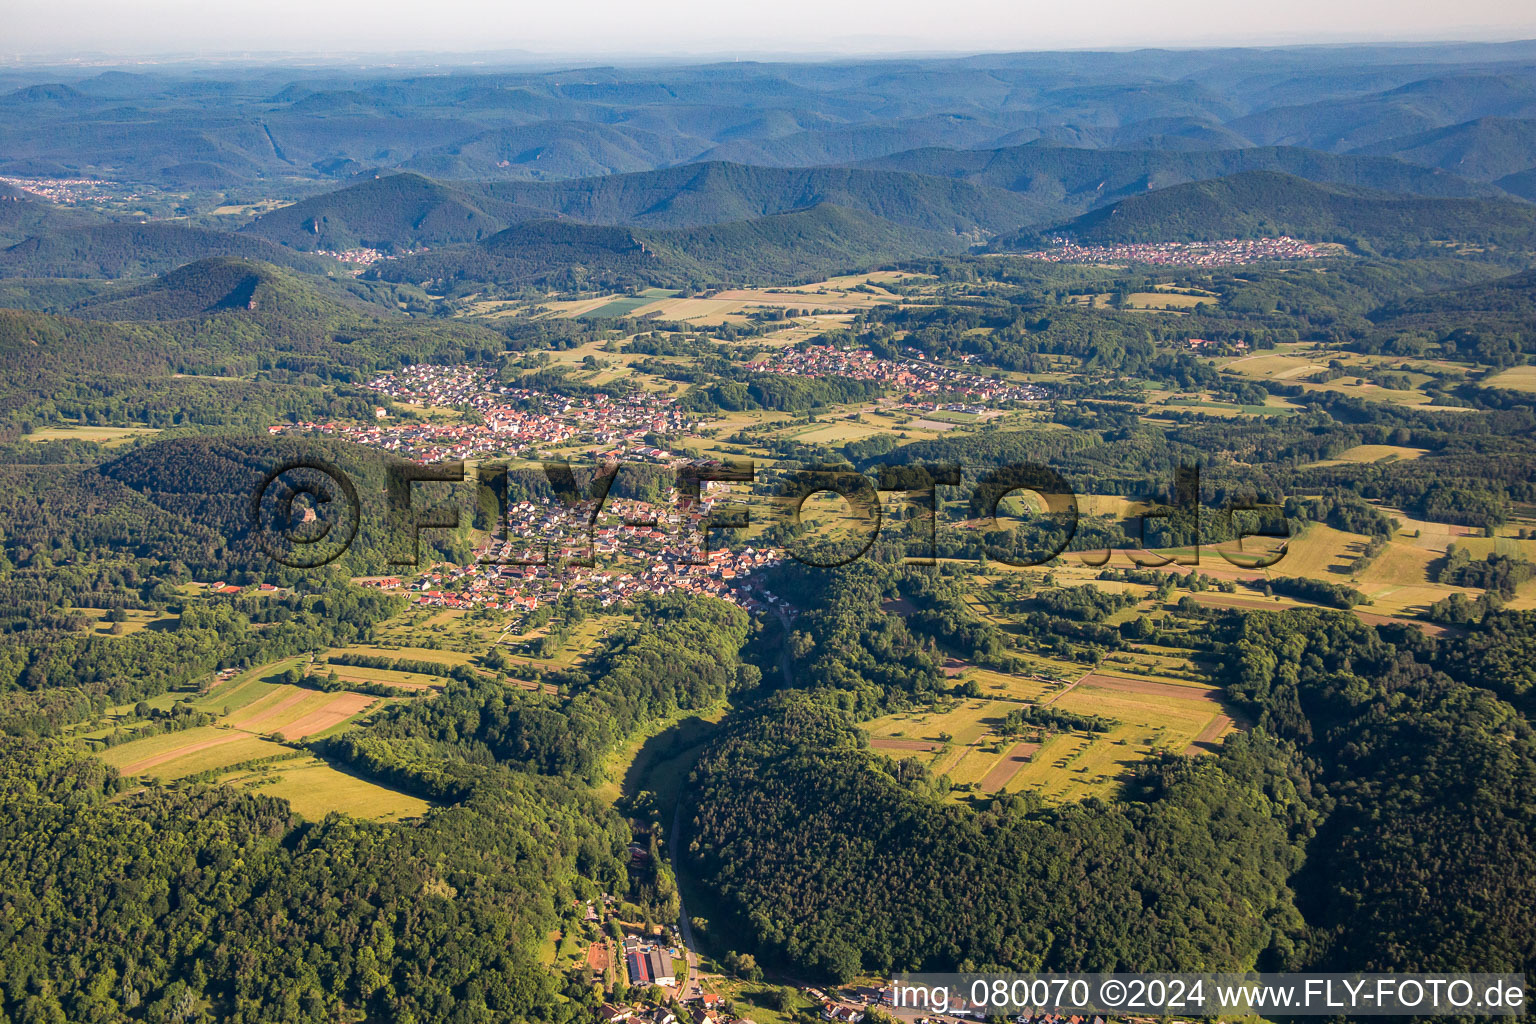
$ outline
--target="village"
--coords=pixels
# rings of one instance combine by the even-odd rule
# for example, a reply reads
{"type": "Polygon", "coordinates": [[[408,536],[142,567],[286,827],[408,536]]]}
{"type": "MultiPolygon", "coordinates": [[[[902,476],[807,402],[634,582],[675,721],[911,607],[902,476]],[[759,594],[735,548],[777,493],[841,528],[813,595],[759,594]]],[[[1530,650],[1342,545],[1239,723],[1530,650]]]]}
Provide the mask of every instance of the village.
{"type": "Polygon", "coordinates": [[[1128,263],[1204,267],[1239,266],[1274,260],[1300,260],[1321,258],[1329,253],[1326,247],[1285,236],[1271,238],[1237,239],[1209,242],[1126,243],[1107,245],[1080,245],[1064,237],[1054,238],[1052,248],[1016,254],[1027,258],[1056,263],[1128,263]]]}
{"type": "Polygon", "coordinates": [[[389,452],[414,461],[429,462],[475,458],[491,455],[538,456],[555,447],[582,440],[619,451],[632,446],[639,457],[656,462],[671,461],[667,452],[644,443],[649,435],[690,431],[703,424],[700,416],[680,410],[671,398],[642,392],[592,395],[576,398],[495,383],[492,368],[475,365],[438,366],[416,365],[379,376],[365,386],[391,399],[416,406],[463,409],[473,414],[464,422],[446,423],[417,420],[390,423],[387,408],[377,407],[372,425],[309,421],[269,426],[268,434],[319,433],[389,452]]]}
{"type": "MultiPolygon", "coordinates": [[[[675,592],[716,596],[756,613],[772,610],[787,618],[794,612],[760,586],[760,573],[782,561],[783,552],[762,544],[710,550],[705,525],[727,485],[705,482],[697,501],[671,494],[669,504],[615,498],[598,511],[585,501],[570,505],[548,498],[510,501],[504,531],[486,542],[471,565],[437,567],[414,578],[381,577],[373,585],[413,589],[416,604],[448,608],[529,611],[568,595],[595,600],[603,607],[675,592]]],[[[460,418],[391,417],[389,407],[377,406],[372,422],[301,422],[270,425],[269,434],[316,434],[331,436],[422,463],[481,459],[489,456],[540,458],[575,449],[598,464],[647,463],[676,470],[715,461],[677,454],[661,446],[667,439],[698,432],[709,421],[680,407],[673,397],[637,390],[571,396],[498,382],[493,366],[463,365],[413,365],[377,375],[365,386],[391,401],[419,408],[461,411],[460,418]]],[[[916,352],[901,360],[882,359],[867,349],[816,345],[785,349],[749,365],[755,371],[811,377],[835,376],[887,384],[909,408],[984,414],[1006,404],[1043,400],[1047,392],[1037,385],[977,373],[928,360],[916,352]]]]}
{"type": "Polygon", "coordinates": [[[527,612],[569,596],[596,601],[603,608],[628,603],[643,595],[688,594],[714,596],[757,614],[772,610],[791,619],[794,611],[762,586],[756,576],[784,560],[779,549],[748,545],[735,549],[709,548],[705,525],[719,498],[718,485],[704,484],[699,501],[684,498],[670,505],[623,499],[608,501],[594,519],[594,502],[520,501],[508,507],[505,535],[486,542],[471,565],[437,565],[410,581],[397,576],[370,578],[366,584],[386,589],[410,589],[418,606],[527,612]]]}

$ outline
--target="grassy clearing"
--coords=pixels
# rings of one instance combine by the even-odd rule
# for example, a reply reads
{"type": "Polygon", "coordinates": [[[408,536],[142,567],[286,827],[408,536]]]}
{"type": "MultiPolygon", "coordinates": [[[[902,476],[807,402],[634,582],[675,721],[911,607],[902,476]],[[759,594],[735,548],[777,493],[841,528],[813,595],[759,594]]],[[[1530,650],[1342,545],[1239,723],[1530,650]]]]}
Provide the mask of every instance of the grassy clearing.
{"type": "Polygon", "coordinates": [[[259,759],[286,755],[290,748],[235,730],[208,726],[160,735],[119,745],[100,752],[97,756],[118,769],[126,776],[145,775],[164,780],[170,780],[259,759]]]}
{"type": "Polygon", "coordinates": [[[1347,464],[1369,464],[1389,459],[1414,460],[1425,454],[1427,450],[1403,446],[1370,444],[1363,444],[1349,448],[1334,458],[1310,464],[1316,466],[1329,466],[1347,464]]]}
{"type": "Polygon", "coordinates": [[[179,615],[171,614],[162,614],[154,611],[139,609],[124,609],[125,621],[114,623],[106,620],[108,609],[77,608],[78,613],[90,619],[87,631],[97,635],[127,635],[147,628],[164,629],[172,628],[179,620],[179,615]]]}
{"type": "Polygon", "coordinates": [[[109,447],[120,446],[135,438],[151,436],[160,433],[159,428],[130,426],[118,426],[57,425],[43,428],[26,435],[23,439],[38,442],[69,440],[94,442],[109,447]]]}
{"type": "Polygon", "coordinates": [[[1032,677],[1001,673],[973,667],[962,674],[961,679],[975,680],[988,697],[1001,697],[1024,701],[1037,701],[1045,698],[1055,685],[1048,681],[1032,677]]]}
{"type": "Polygon", "coordinates": [[[220,782],[255,789],[261,793],[287,800],[296,813],[309,820],[318,820],[333,811],[359,818],[380,821],[392,821],[424,815],[431,805],[416,797],[380,786],[368,780],[346,773],[315,757],[305,756],[247,770],[242,770],[220,778],[220,782]]]}
{"type": "Polygon", "coordinates": [[[1536,394],[1536,365],[1523,365],[1510,368],[1485,379],[1480,383],[1485,386],[1536,394]]]}

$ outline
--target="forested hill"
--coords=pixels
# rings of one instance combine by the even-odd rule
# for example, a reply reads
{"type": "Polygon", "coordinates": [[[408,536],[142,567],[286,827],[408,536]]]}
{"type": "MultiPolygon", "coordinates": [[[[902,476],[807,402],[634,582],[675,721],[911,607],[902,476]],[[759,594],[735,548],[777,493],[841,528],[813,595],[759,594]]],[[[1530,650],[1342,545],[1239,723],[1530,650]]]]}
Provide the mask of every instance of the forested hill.
{"type": "Polygon", "coordinates": [[[868,213],[907,226],[956,233],[1008,231],[1049,217],[1052,206],[994,188],[906,172],[838,167],[780,168],[711,162],[633,174],[543,183],[501,183],[485,186],[490,195],[591,223],[630,224],[647,227],[692,227],[757,218],[827,203],[868,213]]]}
{"type": "Polygon", "coordinates": [[[243,259],[213,258],[194,261],[164,274],[149,283],[98,296],[72,308],[69,314],[83,318],[107,320],[170,320],[241,309],[292,318],[354,316],[364,312],[321,294],[310,280],[282,273],[272,265],[243,259]]]}
{"type": "Polygon", "coordinates": [[[871,214],[904,226],[953,234],[1004,233],[1049,218],[1058,208],[1002,190],[902,172],[840,168],[784,169],[710,163],[632,174],[544,183],[441,183],[413,174],[398,174],[369,180],[268,213],[248,225],[243,232],[303,250],[346,248],[361,245],[393,250],[479,241],[516,224],[542,219],[569,218],[583,223],[659,228],[694,227],[754,219],[828,203],[871,214]]]}
{"type": "Polygon", "coordinates": [[[1362,350],[1409,354],[1425,350],[1426,345],[1439,345],[1441,351],[1473,352],[1479,360],[1495,365],[1511,365],[1524,360],[1524,353],[1536,338],[1536,271],[1526,271],[1487,282],[1427,293],[1386,305],[1368,314],[1376,329],[1356,344],[1362,350]]]}
{"type": "Polygon", "coordinates": [[[1452,172],[1428,169],[1384,156],[1336,155],[1298,147],[1257,147],[1200,151],[1139,149],[1135,150],[1084,149],[1033,144],[988,150],[960,150],[935,147],[913,150],[868,161],[860,165],[950,178],[1020,192],[1061,203],[1063,207],[1085,210],[1116,200],[1180,184],[1258,170],[1279,171],[1319,183],[1354,186],[1440,197],[1502,196],[1502,190],[1468,181],[1452,172]]]}
{"type": "Polygon", "coordinates": [[[1500,313],[1523,319],[1528,328],[1536,329],[1536,270],[1529,270],[1487,282],[1463,287],[1431,292],[1385,307],[1371,314],[1371,319],[1383,323],[1423,316],[1440,316],[1471,313],[1500,313]]]}
{"type": "MultiPolygon", "coordinates": [[[[167,222],[98,224],[47,230],[48,222],[38,224],[39,232],[0,252],[0,277],[69,278],[111,278],[140,277],[161,273],[191,261],[213,257],[255,259],[312,272],[324,272],[324,264],[317,258],[306,256],[260,238],[167,222]]],[[[0,199],[0,212],[6,207],[0,199]]]]}
{"type": "Polygon", "coordinates": [[[516,221],[537,215],[537,211],[523,210],[410,172],[376,177],[278,209],[257,218],[243,229],[243,234],[272,241],[300,250],[341,250],[362,246],[388,249],[470,242],[485,238],[516,221]]]}
{"type": "Polygon", "coordinates": [[[232,376],[260,373],[269,377],[311,375],[347,382],[405,362],[454,362],[489,358],[505,349],[506,337],[473,323],[381,316],[368,307],[353,307],[329,298],[304,281],[270,265],[232,261],[209,261],[192,265],[145,286],[87,301],[74,317],[0,309],[0,360],[6,371],[0,395],[34,396],[82,374],[129,375],[139,380],[173,373],[232,376]]]}
{"type": "Polygon", "coordinates": [[[1213,240],[1286,234],[1311,240],[1361,244],[1383,251],[1420,248],[1438,242],[1490,245],[1522,253],[1536,245],[1536,205],[1513,200],[1428,198],[1317,184],[1281,172],[1257,171],[1175,186],[1124,200],[1042,232],[1040,236],[1064,235],[1084,244],[1213,240]]]}
{"type": "Polygon", "coordinates": [[[811,209],[736,222],[684,229],[659,230],[580,224],[567,221],[542,221],[513,227],[476,245],[449,247],[382,263],[370,273],[379,280],[430,284],[433,290],[449,291],[469,283],[511,288],[534,286],[571,290],[660,286],[692,287],[812,280],[918,254],[930,254],[960,246],[955,236],[901,226],[871,215],[824,204],[811,209]]]}
{"type": "MultiPolygon", "coordinates": [[[[1277,614],[1213,614],[1208,625],[1228,694],[1259,727],[1229,738],[1214,758],[1151,760],[1115,804],[1091,800],[1059,809],[1034,809],[1006,797],[973,814],[941,801],[945,785],[915,761],[893,761],[869,750],[846,711],[848,682],[898,669],[891,655],[826,670],[823,700],[796,694],[737,719],[700,760],[685,792],[693,865],[718,898],[711,924],[723,934],[753,936],[759,956],[843,981],[863,973],[964,965],[1067,970],[1515,970],[1529,964],[1536,942],[1530,913],[1536,857],[1536,735],[1510,702],[1528,697],[1528,687],[1509,683],[1509,650],[1532,632],[1529,613],[1502,616],[1497,640],[1439,643],[1408,627],[1370,628],[1348,615],[1304,610],[1277,614]]],[[[855,622],[848,606],[824,617],[827,623],[855,622]]],[[[878,641],[900,638],[896,623],[878,641]]]]}
{"type": "Polygon", "coordinates": [[[16,244],[32,236],[50,231],[89,224],[101,219],[91,214],[59,206],[39,200],[20,190],[0,182],[0,247],[16,244]]]}
{"type": "Polygon", "coordinates": [[[1437,167],[1469,179],[1492,181],[1498,184],[1506,177],[1531,169],[1536,146],[1536,120],[1487,117],[1459,124],[1417,132],[1374,143],[1359,150],[1363,154],[1392,155],[1425,166],[1437,167]]]}

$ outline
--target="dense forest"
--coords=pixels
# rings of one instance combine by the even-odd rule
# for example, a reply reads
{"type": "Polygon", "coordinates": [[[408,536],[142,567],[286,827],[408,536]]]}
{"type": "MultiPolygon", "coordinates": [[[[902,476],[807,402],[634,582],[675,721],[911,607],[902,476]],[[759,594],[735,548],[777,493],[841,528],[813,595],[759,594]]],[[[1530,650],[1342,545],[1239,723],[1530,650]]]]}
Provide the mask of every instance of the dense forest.
{"type": "MultiPolygon", "coordinates": [[[[690,788],[690,857],[730,915],[711,927],[793,968],[836,977],[922,967],[1131,970],[1166,969],[1518,969],[1536,955],[1536,934],[1522,909],[1533,899],[1526,865],[1536,856],[1536,809],[1530,797],[1536,754],[1530,725],[1457,656],[1411,629],[1374,630],[1337,613],[1297,612],[1226,617],[1216,624],[1215,643],[1230,694],[1255,715],[1257,729],[1228,743],[1214,759],[1151,762],[1127,788],[1126,801],[1044,810],[1017,798],[999,798],[980,814],[941,802],[932,778],[913,761],[891,762],[869,752],[834,689],[816,698],[785,697],[742,719],[699,763],[690,788]]],[[[1527,637],[1536,619],[1526,614],[1507,626],[1527,637]]]]}

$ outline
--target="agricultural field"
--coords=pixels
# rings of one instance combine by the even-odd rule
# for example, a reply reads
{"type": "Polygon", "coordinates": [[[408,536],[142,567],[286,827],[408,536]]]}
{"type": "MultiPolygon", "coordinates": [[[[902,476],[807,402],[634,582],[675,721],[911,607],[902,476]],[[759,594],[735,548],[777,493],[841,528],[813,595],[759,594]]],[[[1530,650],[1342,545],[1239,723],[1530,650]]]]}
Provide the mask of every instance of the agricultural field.
{"type": "Polygon", "coordinates": [[[151,437],[159,433],[159,429],[153,427],[119,426],[58,425],[41,428],[25,435],[22,439],[36,442],[61,441],[81,441],[97,443],[109,448],[120,446],[136,438],[151,437]]]}
{"type": "Polygon", "coordinates": [[[120,622],[107,621],[108,609],[83,608],[76,611],[91,620],[87,631],[100,635],[127,635],[147,628],[158,629],[172,629],[179,620],[179,615],[139,609],[122,609],[124,619],[120,622]]]}
{"type": "Polygon", "coordinates": [[[1065,685],[1047,679],[960,666],[955,681],[975,680],[985,696],[962,699],[927,710],[896,712],[866,724],[872,749],[897,759],[917,758],[937,774],[949,776],[957,796],[1033,790],[1051,802],[1073,801],[1092,795],[1110,797],[1140,761],[1156,751],[1198,753],[1210,750],[1236,724],[1199,667],[1187,660],[1188,653],[1138,647],[1086,674],[1079,665],[1065,685]],[[1047,728],[1008,738],[995,731],[1009,711],[1027,704],[1037,704],[1068,713],[1111,718],[1117,723],[1105,734],[1047,728]]]}
{"type": "Polygon", "coordinates": [[[1519,365],[1485,378],[1480,382],[1484,386],[1536,394],[1536,365],[1519,365]]]}
{"type": "Polygon", "coordinates": [[[162,780],[172,780],[250,761],[286,755],[292,751],[285,746],[236,729],[205,726],[136,740],[100,751],[98,756],[126,776],[146,775],[162,780]]]}
{"type": "Polygon", "coordinates": [[[1367,464],[1390,460],[1414,460],[1427,453],[1422,449],[1395,445],[1373,444],[1362,444],[1350,448],[1340,453],[1332,459],[1324,460],[1310,464],[1314,466],[1331,466],[1347,464],[1367,464]]]}
{"type": "Polygon", "coordinates": [[[217,716],[216,723],[133,739],[132,734],[156,723],[130,721],[133,705],[110,709],[114,725],[75,736],[126,777],[143,776],[164,782],[193,777],[247,786],[288,800],[299,815],[314,820],[335,811],[380,821],[419,816],[428,808],[425,802],[341,770],[312,755],[297,744],[339,731],[391,699],[343,690],[327,693],[278,681],[289,668],[308,664],[308,658],[299,656],[217,680],[205,693],[165,693],[146,702],[151,709],[164,711],[179,703],[217,716]],[[129,738],[107,747],[99,746],[114,732],[128,733],[129,738]]]}
{"type": "Polygon", "coordinates": [[[675,291],[659,289],[648,289],[638,295],[617,298],[574,315],[589,319],[615,318],[633,315],[643,308],[654,304],[663,299],[670,298],[676,295],[675,291]]]}
{"type": "Polygon", "coordinates": [[[217,779],[220,783],[240,786],[287,800],[295,812],[306,819],[317,820],[332,812],[374,821],[392,821],[423,816],[431,805],[417,797],[384,787],[336,768],[312,755],[302,755],[234,771],[217,779]]]}

